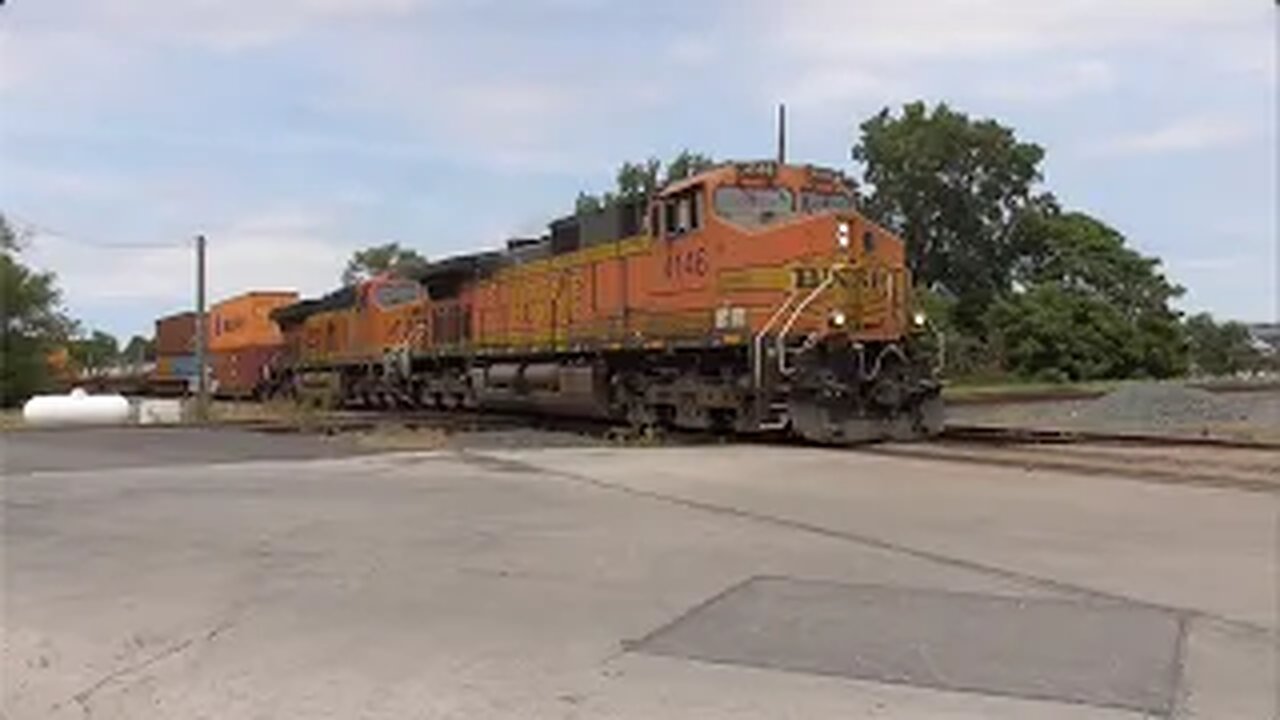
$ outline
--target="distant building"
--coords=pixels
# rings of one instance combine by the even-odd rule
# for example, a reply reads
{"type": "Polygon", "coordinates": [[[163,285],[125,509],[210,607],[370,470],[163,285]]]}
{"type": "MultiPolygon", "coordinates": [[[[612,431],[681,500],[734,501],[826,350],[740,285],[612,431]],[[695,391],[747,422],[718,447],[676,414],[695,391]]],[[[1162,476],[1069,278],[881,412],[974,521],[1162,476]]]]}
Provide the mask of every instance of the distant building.
{"type": "Polygon", "coordinates": [[[1260,323],[1247,326],[1253,346],[1262,353],[1269,355],[1280,353],[1280,323],[1260,323]]]}

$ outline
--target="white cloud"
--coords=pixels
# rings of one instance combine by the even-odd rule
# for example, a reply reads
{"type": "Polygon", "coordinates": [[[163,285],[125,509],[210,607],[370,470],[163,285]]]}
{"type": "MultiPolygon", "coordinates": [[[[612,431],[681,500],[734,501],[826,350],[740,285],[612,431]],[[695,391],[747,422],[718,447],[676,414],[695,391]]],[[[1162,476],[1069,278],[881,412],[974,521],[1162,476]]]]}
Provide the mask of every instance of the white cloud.
{"type": "Polygon", "coordinates": [[[617,68],[605,63],[575,63],[565,66],[524,62],[526,57],[541,51],[535,38],[523,38],[511,42],[480,34],[465,58],[454,57],[417,34],[386,33],[376,47],[329,66],[333,85],[325,111],[391,121],[405,136],[424,139],[438,154],[467,165],[501,173],[571,173],[597,169],[598,157],[593,154],[623,122],[632,122],[665,101],[671,90],[669,82],[639,78],[619,85],[617,68]]]}
{"type": "Polygon", "coordinates": [[[153,89],[147,81],[165,74],[164,53],[193,48],[229,53],[278,44],[308,31],[338,27],[352,31],[364,25],[397,21],[427,8],[434,0],[271,0],[251,4],[212,0],[113,0],[109,2],[53,3],[14,3],[6,8],[0,31],[0,96],[18,104],[38,100],[50,109],[91,106],[108,99],[123,105],[153,89]]]}
{"type": "Polygon", "coordinates": [[[1249,124],[1234,118],[1224,117],[1191,117],[1177,120],[1160,127],[1116,137],[1098,144],[1092,151],[1096,154],[1129,155],[1158,154],[1201,151],[1237,145],[1250,139],[1256,131],[1249,124]]]}
{"type": "Polygon", "coordinates": [[[1040,69],[1030,75],[1009,79],[986,88],[985,94],[1000,99],[1031,103],[1057,102],[1086,95],[1101,93],[1114,89],[1117,85],[1116,73],[1110,65],[1100,60],[1082,60],[1040,69]]]}
{"type": "Polygon", "coordinates": [[[800,109],[809,108],[820,109],[833,103],[866,101],[868,106],[885,102],[888,96],[906,98],[912,95],[907,82],[891,83],[884,77],[867,71],[832,67],[816,69],[800,76],[786,92],[786,102],[800,109]]]}
{"type": "Polygon", "coordinates": [[[216,49],[233,50],[270,44],[319,26],[401,18],[428,5],[426,0],[280,0],[248,4],[229,2],[222,0],[115,0],[101,5],[94,4],[86,14],[86,19],[109,33],[120,33],[173,43],[193,42],[216,49]]]}
{"type": "Polygon", "coordinates": [[[151,71],[145,63],[146,54],[139,48],[128,43],[112,42],[93,29],[84,27],[22,27],[17,23],[0,23],[0,97],[13,98],[7,102],[20,102],[29,97],[39,97],[52,108],[66,107],[76,100],[88,103],[105,100],[128,100],[128,90],[141,84],[151,71]]]}
{"type": "Polygon", "coordinates": [[[1241,255],[1231,255],[1229,256],[1217,256],[1182,258],[1170,258],[1167,263],[1175,272],[1180,271],[1188,273],[1211,272],[1221,272],[1239,270],[1247,268],[1257,261],[1241,255]]]}
{"type": "Polygon", "coordinates": [[[717,46],[708,38],[701,36],[685,36],[676,39],[668,46],[666,52],[667,58],[677,65],[692,66],[698,66],[705,65],[717,57],[719,53],[717,46]]]}
{"type": "Polygon", "coordinates": [[[1195,26],[1202,31],[1225,25],[1240,24],[1250,17],[1260,20],[1271,8],[1250,14],[1249,0],[1068,0],[1057,2],[1028,2],[1024,0],[862,0],[853,3],[836,0],[790,0],[784,13],[777,12],[777,3],[763,3],[759,6],[760,20],[775,29],[776,44],[792,55],[811,58],[874,59],[896,62],[918,59],[991,57],[1066,47],[1095,47],[1195,26]],[[1234,2],[1239,12],[1223,10],[1234,2]]]}
{"type": "Polygon", "coordinates": [[[209,234],[208,256],[210,296],[219,298],[254,289],[291,289],[312,295],[332,290],[351,251],[347,243],[337,238],[332,221],[322,216],[293,211],[256,215],[209,234]]]}
{"type": "Polygon", "coordinates": [[[1029,104],[1046,104],[1115,89],[1120,81],[1108,60],[1142,52],[1144,48],[1168,48],[1174,38],[1193,38],[1196,61],[1226,69],[1237,46],[1256,44],[1273,9],[1248,0],[1068,0],[1045,2],[1007,0],[789,0],[783,13],[776,2],[758,0],[742,17],[737,53],[764,70],[755,89],[761,101],[796,98],[830,116],[846,117],[918,97],[953,101],[976,96],[1029,104]]]}

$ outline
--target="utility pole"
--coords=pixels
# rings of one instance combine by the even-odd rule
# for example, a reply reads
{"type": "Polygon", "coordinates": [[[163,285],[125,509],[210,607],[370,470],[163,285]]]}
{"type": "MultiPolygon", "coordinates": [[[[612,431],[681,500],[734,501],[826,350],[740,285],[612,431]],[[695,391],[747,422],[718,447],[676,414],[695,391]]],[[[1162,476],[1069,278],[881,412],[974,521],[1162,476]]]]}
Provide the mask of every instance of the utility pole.
{"type": "Polygon", "coordinates": [[[196,243],[196,299],[195,347],[197,378],[197,391],[195,415],[197,420],[203,422],[207,420],[208,398],[206,336],[206,264],[205,260],[206,240],[205,235],[197,235],[195,239],[196,243]]]}
{"type": "Polygon", "coordinates": [[[786,158],[786,117],[785,104],[780,103],[778,109],[778,126],[777,149],[777,163],[781,165],[785,164],[786,158]]]}

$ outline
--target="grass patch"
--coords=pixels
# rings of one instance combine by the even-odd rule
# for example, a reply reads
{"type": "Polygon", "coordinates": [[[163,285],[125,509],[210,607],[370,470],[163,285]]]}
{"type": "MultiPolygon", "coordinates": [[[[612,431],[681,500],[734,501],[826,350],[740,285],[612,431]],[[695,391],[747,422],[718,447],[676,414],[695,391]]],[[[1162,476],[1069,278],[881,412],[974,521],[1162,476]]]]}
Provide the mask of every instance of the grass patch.
{"type": "Polygon", "coordinates": [[[289,426],[304,431],[315,429],[321,425],[327,409],[285,399],[272,399],[260,402],[218,400],[210,403],[208,415],[210,422],[216,424],[260,424],[289,426]]]}
{"type": "Polygon", "coordinates": [[[0,430],[10,430],[24,427],[21,408],[6,408],[0,409],[0,430]]]}
{"type": "Polygon", "coordinates": [[[383,450],[434,450],[446,447],[450,438],[443,429],[424,427],[413,428],[393,424],[381,424],[356,436],[356,441],[359,446],[370,449],[383,450]]]}

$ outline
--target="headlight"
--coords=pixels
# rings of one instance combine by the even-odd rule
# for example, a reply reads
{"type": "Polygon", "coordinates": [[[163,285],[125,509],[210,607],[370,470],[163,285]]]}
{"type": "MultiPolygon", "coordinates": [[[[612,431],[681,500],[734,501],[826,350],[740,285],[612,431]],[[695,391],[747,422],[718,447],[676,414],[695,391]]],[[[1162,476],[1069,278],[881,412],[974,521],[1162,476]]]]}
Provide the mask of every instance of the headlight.
{"type": "Polygon", "coordinates": [[[846,325],[847,319],[845,313],[839,310],[836,310],[831,313],[829,317],[829,323],[831,327],[838,328],[842,328],[846,325]]]}
{"type": "Polygon", "coordinates": [[[912,318],[913,324],[917,327],[924,327],[926,323],[927,319],[925,313],[918,311],[914,313],[912,318]]]}
{"type": "Polygon", "coordinates": [[[848,222],[839,222],[837,226],[837,231],[836,236],[837,242],[840,248],[848,248],[850,241],[850,228],[848,222]]]}

